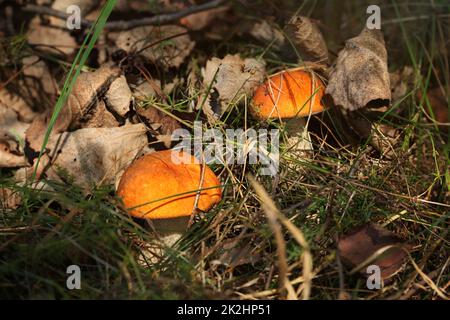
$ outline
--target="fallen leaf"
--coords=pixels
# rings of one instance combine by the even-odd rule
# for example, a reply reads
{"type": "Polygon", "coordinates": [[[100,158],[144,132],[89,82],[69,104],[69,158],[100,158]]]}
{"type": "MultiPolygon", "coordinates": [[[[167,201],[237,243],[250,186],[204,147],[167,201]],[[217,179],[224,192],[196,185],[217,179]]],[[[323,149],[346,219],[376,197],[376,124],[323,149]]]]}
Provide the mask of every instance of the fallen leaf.
{"type": "Polygon", "coordinates": [[[103,128],[118,127],[119,123],[112,113],[106,108],[106,104],[100,99],[90,113],[88,118],[85,119],[81,127],[84,128],[98,128],[102,127],[103,128]]]}
{"type": "Polygon", "coordinates": [[[222,16],[229,10],[229,6],[222,6],[207,10],[192,14],[180,19],[180,24],[191,30],[198,31],[204,29],[214,21],[218,19],[222,16]]]}
{"type": "Polygon", "coordinates": [[[238,55],[226,55],[223,59],[213,58],[207,62],[204,70],[202,70],[203,78],[203,85],[205,89],[210,88],[206,101],[204,95],[200,96],[198,103],[198,108],[202,107],[206,115],[212,119],[218,118],[228,110],[230,104],[236,103],[241,99],[243,95],[252,96],[254,91],[264,79],[265,69],[265,63],[252,58],[243,59],[238,55]]]}
{"type": "Polygon", "coordinates": [[[80,129],[74,132],[67,132],[52,137],[48,144],[48,148],[51,150],[52,166],[62,170],[66,174],[73,178],[78,185],[88,188],[94,185],[107,184],[114,184],[119,172],[131,163],[139,153],[147,144],[146,127],[142,124],[138,124],[112,128],[88,128],[80,129]]]}
{"type": "Polygon", "coordinates": [[[17,141],[20,140],[24,140],[26,131],[30,124],[23,122],[18,119],[18,115],[16,111],[8,107],[8,104],[3,102],[3,100],[0,100],[0,139],[13,139],[17,141]]]}
{"type": "Polygon", "coordinates": [[[129,30],[121,32],[117,38],[116,43],[117,47],[124,50],[129,53],[134,53],[140,51],[139,54],[145,57],[152,63],[161,65],[165,67],[179,67],[190,53],[195,45],[188,34],[181,34],[187,32],[187,29],[176,25],[165,25],[163,26],[149,26],[139,27],[129,30]],[[176,35],[180,35],[169,40],[164,40],[176,35]]]}
{"type": "MultiPolygon", "coordinates": [[[[52,110],[48,110],[34,119],[33,121],[26,131],[26,140],[29,148],[36,152],[40,151],[42,146],[47,128],[53,111],[52,110]]],[[[51,136],[67,131],[72,121],[72,113],[70,108],[64,107],[60,113],[56,121],[52,131],[51,136]]]]}
{"type": "MultiPolygon", "coordinates": [[[[436,87],[427,91],[427,96],[434,115],[434,119],[438,122],[439,129],[446,133],[449,129],[448,125],[450,124],[449,111],[449,107],[448,98],[450,91],[450,86],[446,87],[436,87]]],[[[429,119],[433,119],[433,118],[428,110],[424,102],[425,109],[429,115],[429,119]]],[[[418,97],[422,100],[422,94],[423,93],[419,92],[418,97]]]]}
{"type": "MultiPolygon", "coordinates": [[[[402,249],[409,250],[410,246],[403,241],[400,237],[378,225],[370,223],[356,228],[348,234],[341,237],[338,242],[338,250],[343,262],[353,268],[358,266],[365,267],[362,263],[375,254],[380,249],[390,246],[396,246],[386,250],[373,261],[367,263],[369,265],[376,265],[380,267],[381,275],[383,279],[389,278],[399,271],[404,263],[408,254],[402,249]]],[[[366,273],[364,267],[361,272],[366,273]]]]}
{"type": "Polygon", "coordinates": [[[120,77],[121,73],[120,68],[107,66],[103,66],[93,72],[87,72],[80,74],[76,81],[69,98],[65,107],[69,107],[72,113],[71,128],[83,127],[83,123],[87,122],[94,116],[96,107],[101,105],[99,103],[109,89],[113,82],[120,77]]]}
{"type": "Polygon", "coordinates": [[[10,188],[5,187],[1,187],[3,188],[0,188],[0,209],[17,209],[19,206],[21,202],[21,198],[20,194],[16,191],[10,188]]]}
{"type": "Polygon", "coordinates": [[[43,93],[49,95],[57,95],[58,85],[44,61],[40,60],[40,58],[36,56],[30,56],[22,59],[22,63],[24,66],[23,73],[24,77],[22,85],[33,87],[36,92],[32,95],[37,99],[43,93]],[[38,86],[35,85],[35,81],[39,82],[38,86]]]}
{"type": "Polygon", "coordinates": [[[297,15],[292,17],[285,27],[286,36],[290,39],[292,44],[301,55],[301,60],[313,61],[318,62],[327,63],[328,59],[328,49],[326,43],[320,30],[316,24],[310,18],[297,15]]]}
{"type": "MultiPolygon", "coordinates": [[[[51,134],[53,136],[66,131],[79,128],[100,127],[114,127],[119,125],[119,123],[111,112],[107,109],[103,99],[113,82],[119,79],[121,71],[119,68],[104,66],[94,71],[80,74],[76,81],[65,105],[61,110],[51,134]]],[[[44,137],[52,115],[53,110],[48,110],[35,118],[26,133],[26,139],[31,149],[35,151],[39,151],[42,145],[44,137]]],[[[113,102],[121,113],[123,113],[123,101],[119,98],[113,102]]],[[[120,93],[124,95],[127,99],[126,90],[122,87],[120,93]]],[[[122,82],[121,86],[125,84],[122,82]]]]}
{"type": "Polygon", "coordinates": [[[66,12],[67,8],[72,5],[75,5],[79,7],[81,12],[82,16],[86,15],[89,12],[97,5],[97,1],[93,0],[55,0],[54,2],[53,0],[52,8],[59,11],[66,12]]]}
{"type": "Polygon", "coordinates": [[[390,78],[390,82],[392,101],[394,102],[399,100],[405,96],[409,92],[414,88],[414,69],[408,65],[403,68],[389,74],[390,78]]]}
{"type": "Polygon", "coordinates": [[[180,123],[172,117],[164,113],[153,107],[149,106],[144,107],[139,105],[136,109],[136,112],[147,121],[148,124],[151,125],[152,129],[157,130],[163,135],[171,135],[174,130],[181,128],[180,123]]]}
{"type": "Polygon", "coordinates": [[[247,242],[242,242],[242,237],[237,237],[231,239],[225,240],[220,249],[218,249],[221,253],[219,257],[211,262],[213,264],[217,264],[224,265],[232,269],[237,267],[241,265],[250,264],[254,264],[258,262],[261,258],[260,254],[254,251],[254,246],[247,242]]]}
{"type": "Polygon", "coordinates": [[[32,45],[38,46],[41,49],[52,54],[59,54],[72,55],[75,51],[77,44],[74,38],[69,34],[69,30],[60,25],[65,22],[65,20],[61,20],[54,17],[49,18],[50,23],[47,25],[42,25],[40,17],[34,17],[29,24],[29,30],[27,36],[28,42],[32,45]]]}
{"type": "Polygon", "coordinates": [[[386,124],[382,124],[374,123],[372,126],[372,134],[370,144],[376,149],[384,156],[389,159],[392,159],[395,153],[394,152],[395,146],[399,137],[399,131],[395,128],[386,124]]]}
{"type": "Polygon", "coordinates": [[[130,111],[130,103],[132,99],[132,94],[130,89],[124,76],[120,76],[120,77],[114,80],[111,84],[105,96],[106,103],[110,109],[117,113],[120,117],[125,117],[126,113],[130,111]]]}
{"type": "Polygon", "coordinates": [[[281,49],[285,44],[285,37],[283,33],[278,29],[270,24],[265,20],[258,22],[254,23],[249,29],[249,34],[259,41],[266,45],[270,45],[276,50],[281,49]]]}
{"type": "Polygon", "coordinates": [[[0,168],[8,168],[23,167],[28,165],[26,158],[22,155],[15,154],[7,143],[0,141],[0,168]]]}
{"type": "Polygon", "coordinates": [[[30,124],[28,124],[18,120],[18,114],[1,101],[0,102],[0,168],[10,168],[28,166],[27,161],[23,153],[23,143],[25,136],[25,132],[30,124]]]}
{"type": "Polygon", "coordinates": [[[0,105],[12,110],[16,113],[19,120],[28,123],[32,121],[37,115],[24,100],[19,96],[10,92],[3,88],[0,91],[0,105]]]}
{"type": "Polygon", "coordinates": [[[387,65],[387,53],[384,42],[383,36],[380,30],[375,30],[364,29],[358,37],[347,40],[345,47],[339,54],[335,66],[331,69],[328,85],[325,92],[332,97],[335,105],[340,106],[346,110],[354,111],[361,108],[388,104],[391,99],[390,83],[387,65]]]}

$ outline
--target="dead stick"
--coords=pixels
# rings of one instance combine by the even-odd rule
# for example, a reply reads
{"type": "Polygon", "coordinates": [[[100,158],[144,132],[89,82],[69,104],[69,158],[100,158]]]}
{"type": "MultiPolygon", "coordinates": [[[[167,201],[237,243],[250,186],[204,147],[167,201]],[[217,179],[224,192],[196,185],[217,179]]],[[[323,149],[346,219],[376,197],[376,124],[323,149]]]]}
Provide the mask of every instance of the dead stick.
{"type": "MultiPolygon", "coordinates": [[[[192,6],[184,10],[144,18],[125,21],[121,20],[117,21],[110,21],[105,24],[105,28],[111,30],[126,30],[141,26],[154,25],[162,25],[172,23],[186,16],[203,11],[215,8],[230,0],[214,0],[203,4],[192,6]]],[[[66,20],[70,15],[66,13],[59,11],[49,7],[33,5],[34,4],[29,4],[22,9],[25,11],[52,16],[64,20],[66,20]]],[[[84,27],[89,27],[95,22],[90,20],[81,19],[81,25],[84,27]]]]}

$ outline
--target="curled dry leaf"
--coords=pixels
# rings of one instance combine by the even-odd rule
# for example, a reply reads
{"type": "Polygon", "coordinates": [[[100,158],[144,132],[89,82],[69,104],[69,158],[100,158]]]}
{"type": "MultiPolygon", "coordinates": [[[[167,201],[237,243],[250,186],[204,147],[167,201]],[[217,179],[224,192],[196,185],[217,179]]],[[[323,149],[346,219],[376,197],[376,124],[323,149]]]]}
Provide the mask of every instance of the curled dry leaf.
{"type": "Polygon", "coordinates": [[[140,55],[146,57],[150,62],[167,67],[179,67],[190,53],[195,45],[187,33],[187,29],[176,25],[166,25],[164,26],[149,26],[139,27],[122,32],[118,35],[116,42],[117,47],[124,50],[129,53],[137,52],[141,50],[140,55]],[[174,36],[177,36],[166,41],[164,40],[174,36]]]}
{"type": "Polygon", "coordinates": [[[113,128],[90,128],[80,129],[74,132],[68,132],[60,134],[51,138],[48,145],[51,152],[53,167],[61,169],[75,179],[75,183],[81,186],[88,188],[93,185],[108,184],[114,184],[119,172],[124,168],[129,165],[132,161],[147,144],[146,127],[142,124],[137,124],[113,128]]]}
{"type": "Polygon", "coordinates": [[[69,108],[72,113],[72,127],[83,127],[83,123],[88,122],[95,114],[95,110],[97,106],[102,106],[99,103],[110,87],[113,82],[118,79],[121,73],[120,69],[116,67],[103,66],[93,72],[87,72],[80,74],[76,81],[67,103],[69,108]]]}
{"type": "Polygon", "coordinates": [[[338,242],[338,250],[343,262],[353,268],[358,267],[363,267],[360,271],[365,273],[365,268],[368,265],[376,265],[380,267],[381,275],[383,279],[389,278],[401,269],[407,255],[405,251],[410,249],[411,247],[403,241],[400,237],[378,225],[372,223],[356,228],[348,234],[341,237],[338,242]],[[393,246],[379,255],[377,255],[382,249],[393,246]],[[373,261],[366,261],[372,257],[376,259],[373,261]],[[367,265],[362,265],[364,263],[367,265]]]}
{"type": "Polygon", "coordinates": [[[364,29],[358,37],[347,40],[345,47],[339,54],[335,66],[331,71],[326,92],[333,98],[334,104],[340,106],[346,110],[353,111],[368,106],[373,106],[383,104],[388,104],[391,99],[390,83],[387,65],[387,53],[385,47],[383,36],[380,30],[375,30],[364,29]]]}
{"type": "Polygon", "coordinates": [[[205,69],[202,70],[203,76],[203,85],[205,89],[210,88],[207,98],[200,96],[198,103],[198,107],[202,107],[206,115],[212,119],[220,117],[227,111],[230,104],[235,103],[242,99],[243,95],[252,96],[259,84],[264,80],[265,68],[265,63],[252,58],[243,59],[238,55],[226,55],[223,59],[213,58],[207,62],[205,69]],[[202,106],[203,101],[205,101],[204,105],[202,106]]]}
{"type": "Polygon", "coordinates": [[[327,63],[328,61],[328,48],[321,32],[317,25],[309,18],[296,15],[288,22],[285,29],[286,35],[296,50],[300,53],[302,62],[303,60],[311,61],[327,63]]]}

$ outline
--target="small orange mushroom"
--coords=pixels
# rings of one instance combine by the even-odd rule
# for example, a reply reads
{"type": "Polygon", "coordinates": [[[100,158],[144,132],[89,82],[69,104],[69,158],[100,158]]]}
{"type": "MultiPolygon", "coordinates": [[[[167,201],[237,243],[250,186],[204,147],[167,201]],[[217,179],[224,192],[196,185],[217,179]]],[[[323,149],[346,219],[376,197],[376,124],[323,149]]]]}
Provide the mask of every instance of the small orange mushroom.
{"type": "Polygon", "coordinates": [[[207,211],[221,200],[221,191],[220,182],[213,172],[209,167],[200,165],[195,157],[182,151],[165,150],[151,153],[140,158],[131,164],[124,172],[119,183],[117,193],[121,198],[129,213],[134,217],[150,219],[163,219],[183,217],[188,217],[195,212],[194,206],[203,211],[207,211]]]}
{"type": "Polygon", "coordinates": [[[269,77],[255,92],[252,105],[250,111],[255,118],[263,120],[272,119],[301,118],[324,111],[325,108],[321,101],[324,94],[325,87],[322,81],[312,73],[297,68],[280,72],[269,77]]]}

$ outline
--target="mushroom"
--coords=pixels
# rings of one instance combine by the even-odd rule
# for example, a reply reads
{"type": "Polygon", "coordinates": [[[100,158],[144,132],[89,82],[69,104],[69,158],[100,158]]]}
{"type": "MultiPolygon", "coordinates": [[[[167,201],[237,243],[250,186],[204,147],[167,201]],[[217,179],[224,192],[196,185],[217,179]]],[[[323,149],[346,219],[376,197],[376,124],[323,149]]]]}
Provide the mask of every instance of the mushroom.
{"type": "Polygon", "coordinates": [[[298,151],[312,148],[307,129],[308,121],[304,120],[310,116],[324,111],[325,107],[321,101],[324,94],[325,86],[321,80],[312,72],[306,71],[302,68],[294,68],[277,73],[271,76],[261,85],[256,89],[250,109],[251,114],[257,119],[261,120],[276,119],[284,120],[289,119],[286,123],[289,136],[288,146],[298,151]]]}
{"type": "Polygon", "coordinates": [[[186,229],[191,216],[200,211],[206,212],[221,200],[222,193],[219,180],[211,169],[205,165],[201,165],[197,159],[184,151],[164,150],[147,154],[133,162],[130,166],[126,168],[118,184],[117,193],[122,200],[129,214],[134,217],[148,220],[158,234],[161,241],[167,246],[173,245],[181,236],[186,229]]]}

